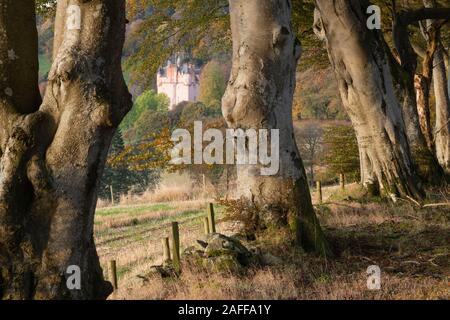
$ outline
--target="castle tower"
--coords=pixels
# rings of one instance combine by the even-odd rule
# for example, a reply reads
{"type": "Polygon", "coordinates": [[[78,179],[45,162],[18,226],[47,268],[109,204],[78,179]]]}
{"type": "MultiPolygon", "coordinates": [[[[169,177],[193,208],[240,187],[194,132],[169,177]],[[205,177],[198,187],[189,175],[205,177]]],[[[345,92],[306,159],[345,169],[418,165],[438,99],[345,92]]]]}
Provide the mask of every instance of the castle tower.
{"type": "Polygon", "coordinates": [[[176,64],[169,60],[166,66],[161,68],[160,69],[157,75],[157,92],[165,94],[170,98],[170,111],[178,104],[185,101],[192,102],[197,102],[199,91],[199,76],[200,70],[195,68],[194,64],[187,62],[181,62],[181,57],[176,58],[177,63],[176,64]]]}

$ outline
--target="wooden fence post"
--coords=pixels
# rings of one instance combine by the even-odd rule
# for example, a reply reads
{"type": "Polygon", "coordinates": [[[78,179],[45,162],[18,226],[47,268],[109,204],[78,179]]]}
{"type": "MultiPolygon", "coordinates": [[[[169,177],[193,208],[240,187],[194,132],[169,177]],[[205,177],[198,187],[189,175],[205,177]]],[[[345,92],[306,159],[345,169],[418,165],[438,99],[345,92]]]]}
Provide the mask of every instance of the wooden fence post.
{"type": "Polygon", "coordinates": [[[204,227],[204,231],[205,235],[209,235],[210,234],[209,221],[208,217],[204,217],[203,221],[204,227]]]}
{"type": "Polygon", "coordinates": [[[114,207],[115,200],[114,197],[113,187],[114,186],[110,185],[111,202],[114,207]]]}
{"type": "Polygon", "coordinates": [[[179,227],[178,222],[173,222],[172,225],[172,246],[173,254],[172,252],[173,261],[173,265],[176,272],[178,273],[181,271],[180,252],[180,246],[179,227]]]}
{"type": "Polygon", "coordinates": [[[342,191],[345,191],[345,176],[342,172],[340,175],[340,187],[342,191]]]}
{"type": "Polygon", "coordinates": [[[111,260],[109,264],[109,279],[112,284],[112,285],[115,292],[118,288],[117,269],[115,260],[111,260]]]}
{"type": "Polygon", "coordinates": [[[208,211],[209,229],[210,233],[216,233],[215,218],[214,207],[213,203],[209,203],[208,207],[208,211]]]}
{"type": "Polygon", "coordinates": [[[169,239],[170,238],[166,237],[162,239],[163,257],[163,263],[169,262],[171,261],[170,248],[169,243],[169,239]]]}
{"type": "Polygon", "coordinates": [[[322,204],[323,203],[322,186],[321,181],[317,181],[316,183],[317,185],[318,201],[319,204],[322,204]]]}

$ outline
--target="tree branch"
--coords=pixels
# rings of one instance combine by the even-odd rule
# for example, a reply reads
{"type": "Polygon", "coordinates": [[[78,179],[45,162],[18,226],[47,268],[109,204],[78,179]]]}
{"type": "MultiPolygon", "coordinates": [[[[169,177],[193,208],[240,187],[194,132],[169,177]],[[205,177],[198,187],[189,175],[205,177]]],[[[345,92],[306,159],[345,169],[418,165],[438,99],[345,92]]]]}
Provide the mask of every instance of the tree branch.
{"type": "Polygon", "coordinates": [[[422,8],[415,10],[405,10],[401,11],[397,14],[397,18],[399,18],[404,24],[408,25],[422,20],[435,19],[435,20],[439,19],[443,19],[447,20],[450,19],[450,8],[422,8]]]}

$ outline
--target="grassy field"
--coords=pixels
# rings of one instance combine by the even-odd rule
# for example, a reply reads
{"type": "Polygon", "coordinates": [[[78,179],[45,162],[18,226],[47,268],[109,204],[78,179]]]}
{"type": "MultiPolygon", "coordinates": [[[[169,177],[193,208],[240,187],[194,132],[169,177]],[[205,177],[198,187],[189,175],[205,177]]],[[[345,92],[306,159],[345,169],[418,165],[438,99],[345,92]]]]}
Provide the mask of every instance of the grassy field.
{"type": "MultiPolygon", "coordinates": [[[[413,203],[406,202],[395,205],[386,201],[365,201],[358,185],[348,186],[346,192],[339,191],[337,187],[324,188],[325,204],[315,206],[336,257],[325,259],[306,253],[284,240],[283,235],[269,235],[257,239],[256,243],[270,253],[280,258],[283,262],[276,266],[251,268],[244,275],[224,274],[207,274],[185,267],[179,280],[153,278],[150,283],[143,283],[138,275],[145,275],[150,266],[161,262],[161,238],[169,236],[170,222],[179,221],[182,247],[186,248],[202,236],[202,218],[205,214],[206,204],[204,200],[177,201],[98,209],[95,226],[96,241],[102,265],[106,267],[108,260],[115,259],[118,265],[120,289],[110,298],[115,299],[449,299],[450,251],[450,207],[416,208],[413,203]],[[382,271],[382,291],[369,291],[366,286],[367,277],[366,270],[369,265],[379,265],[382,271]]],[[[222,231],[220,220],[224,209],[218,206],[218,232],[222,231]]],[[[435,200],[445,200],[449,191],[443,197],[442,192],[436,193],[435,200]]]]}
{"type": "MultiPolygon", "coordinates": [[[[171,222],[177,221],[180,225],[181,248],[185,248],[202,235],[203,229],[203,224],[202,220],[206,213],[206,203],[202,201],[178,201],[180,202],[160,203],[130,206],[121,206],[109,208],[102,208],[97,211],[95,223],[95,233],[97,246],[102,265],[106,266],[109,260],[117,260],[119,281],[123,287],[133,287],[139,279],[137,276],[146,272],[150,266],[160,263],[162,256],[161,238],[170,236],[171,222]]],[[[216,207],[217,216],[220,220],[222,208],[216,207]]]]}

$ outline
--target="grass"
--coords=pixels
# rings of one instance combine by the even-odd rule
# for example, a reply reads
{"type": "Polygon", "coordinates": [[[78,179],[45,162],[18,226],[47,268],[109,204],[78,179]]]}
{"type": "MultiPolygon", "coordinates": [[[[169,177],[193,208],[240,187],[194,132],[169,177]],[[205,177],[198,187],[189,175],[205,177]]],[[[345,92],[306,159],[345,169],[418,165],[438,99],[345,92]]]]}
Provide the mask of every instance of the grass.
{"type": "MultiPolygon", "coordinates": [[[[202,236],[202,220],[206,207],[204,201],[178,201],[100,209],[96,219],[96,240],[102,265],[106,266],[108,261],[115,258],[118,262],[120,290],[111,298],[118,299],[328,299],[450,299],[449,289],[450,263],[450,208],[444,207],[419,209],[406,202],[395,204],[383,201],[368,201],[357,185],[350,185],[344,193],[337,188],[324,188],[324,204],[316,206],[319,218],[335,254],[334,259],[324,259],[304,252],[289,242],[285,234],[269,234],[259,238],[251,244],[282,259],[282,263],[276,266],[251,268],[243,275],[205,273],[185,265],[180,278],[167,280],[154,278],[148,283],[144,283],[139,276],[146,275],[151,265],[160,263],[162,253],[161,238],[169,235],[171,221],[179,220],[182,248],[186,248],[202,236]],[[382,272],[382,289],[378,291],[369,291],[366,285],[367,277],[366,270],[371,265],[379,265],[382,272]],[[135,225],[129,222],[136,218],[135,225]]],[[[221,219],[223,208],[217,209],[219,233],[222,228],[221,219]]],[[[442,201],[442,190],[435,194],[436,200],[442,201]]],[[[444,196],[448,199],[448,191],[444,196]]]]}
{"type": "Polygon", "coordinates": [[[123,215],[121,214],[132,215],[138,215],[147,212],[166,211],[175,209],[167,203],[158,203],[160,204],[145,205],[118,207],[103,208],[97,211],[97,215],[104,216],[123,215]]]}

